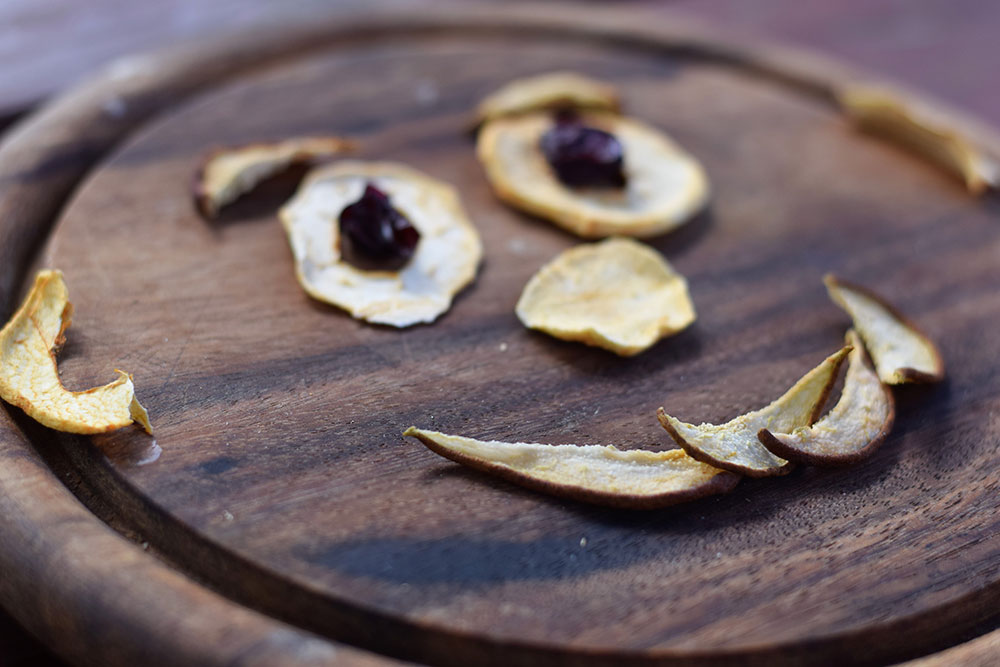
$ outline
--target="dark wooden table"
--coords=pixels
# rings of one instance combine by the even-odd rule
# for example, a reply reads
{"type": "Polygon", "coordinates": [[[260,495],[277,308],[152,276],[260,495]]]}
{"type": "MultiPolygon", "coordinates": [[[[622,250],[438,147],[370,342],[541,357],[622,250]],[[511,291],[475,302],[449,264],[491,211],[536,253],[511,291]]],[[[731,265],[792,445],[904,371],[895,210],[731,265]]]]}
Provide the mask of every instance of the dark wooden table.
{"type": "MultiPolygon", "coordinates": [[[[740,32],[817,50],[894,78],[935,95],[1000,127],[1000,89],[995,84],[995,63],[1000,53],[995,37],[1000,24],[1000,4],[986,0],[839,0],[677,0],[667,3],[635,2],[645,7],[660,6],[740,32]]],[[[221,0],[208,4],[194,0],[173,0],[156,3],[135,3],[122,0],[8,0],[0,5],[0,67],[0,130],[44,100],[108,60],[127,53],[203,37],[219,30],[239,30],[266,24],[274,15],[301,17],[317,11],[349,11],[362,3],[344,1],[331,10],[330,3],[312,0],[277,3],[264,0],[221,0]]],[[[17,626],[12,617],[0,609],[0,665],[63,665],[17,626]]],[[[413,5],[399,0],[384,4],[413,5]]]]}

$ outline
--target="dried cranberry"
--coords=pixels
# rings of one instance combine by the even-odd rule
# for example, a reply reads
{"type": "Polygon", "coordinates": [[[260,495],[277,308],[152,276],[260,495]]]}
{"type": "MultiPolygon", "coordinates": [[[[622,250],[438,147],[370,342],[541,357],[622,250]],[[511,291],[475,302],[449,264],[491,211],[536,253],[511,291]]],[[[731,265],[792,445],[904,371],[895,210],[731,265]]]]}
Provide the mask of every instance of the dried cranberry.
{"type": "Polygon", "coordinates": [[[626,184],[623,169],[623,147],[614,135],[596,128],[585,126],[577,115],[561,111],[556,117],[556,124],[541,137],[540,148],[561,182],[569,186],[622,187],[626,184]]]}
{"type": "Polygon", "coordinates": [[[340,252],[345,259],[359,268],[370,270],[395,270],[401,268],[412,256],[421,236],[406,217],[393,207],[388,196],[369,182],[360,199],[342,210],[339,217],[339,225],[341,241],[340,252]]]}

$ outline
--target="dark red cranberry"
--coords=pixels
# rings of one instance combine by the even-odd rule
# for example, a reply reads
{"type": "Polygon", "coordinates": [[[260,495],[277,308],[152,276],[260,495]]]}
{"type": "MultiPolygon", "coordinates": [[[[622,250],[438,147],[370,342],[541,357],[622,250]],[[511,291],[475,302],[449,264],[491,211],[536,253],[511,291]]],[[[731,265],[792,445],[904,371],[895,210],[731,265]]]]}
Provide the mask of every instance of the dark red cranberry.
{"type": "Polygon", "coordinates": [[[574,187],[622,187],[626,184],[623,169],[623,146],[612,134],[596,128],[585,126],[579,117],[572,113],[560,112],[556,117],[555,125],[541,137],[540,148],[559,179],[565,184],[574,187]]]}
{"type": "Polygon", "coordinates": [[[349,262],[360,268],[368,270],[396,270],[402,267],[412,256],[421,236],[405,216],[393,207],[388,196],[369,182],[360,199],[342,210],[339,217],[341,255],[349,262]]]}

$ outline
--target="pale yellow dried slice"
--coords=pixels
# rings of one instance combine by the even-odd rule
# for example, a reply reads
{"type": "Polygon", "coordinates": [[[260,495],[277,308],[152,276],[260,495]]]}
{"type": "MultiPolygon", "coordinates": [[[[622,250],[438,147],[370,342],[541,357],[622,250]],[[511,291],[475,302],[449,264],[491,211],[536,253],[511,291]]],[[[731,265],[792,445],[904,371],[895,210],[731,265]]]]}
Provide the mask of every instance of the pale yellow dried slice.
{"type": "Polygon", "coordinates": [[[478,440],[410,427],[403,435],[415,437],[437,454],[464,465],[496,475],[514,483],[550,494],[598,504],[631,508],[656,508],[729,491],[738,483],[739,476],[699,462],[678,449],[660,452],[637,450],[620,450],[611,445],[556,445],[478,440]]]}
{"type": "Polygon", "coordinates": [[[282,208],[279,214],[287,234],[295,261],[298,280],[307,293],[314,298],[340,307],[356,318],[379,324],[401,327],[433,321],[450,307],[454,295],[474,279],[482,253],[479,234],[467,216],[453,187],[404,165],[384,162],[343,161],[317,169],[309,174],[293,199],[282,208]],[[357,268],[343,259],[340,251],[338,218],[344,208],[358,200],[369,181],[389,196],[393,206],[405,216],[421,235],[413,257],[399,271],[371,271],[357,268]]]}
{"type": "Polygon", "coordinates": [[[841,107],[854,123],[863,130],[895,142],[913,151],[961,179],[972,194],[980,194],[1000,184],[1000,164],[993,158],[983,152],[967,137],[951,128],[948,121],[938,117],[934,111],[903,100],[891,90],[876,87],[858,86],[839,91],[838,97],[841,107]]]}
{"type": "Polygon", "coordinates": [[[880,380],[874,369],[858,334],[853,329],[847,332],[846,343],[851,346],[845,382],[840,399],[828,414],[811,426],[802,426],[788,433],[773,432],[765,428],[758,431],[758,439],[772,454],[795,462],[820,466],[851,464],[862,460],[873,454],[891,430],[895,414],[892,392],[880,380]]]}
{"type": "Polygon", "coordinates": [[[632,356],[646,349],[662,338],[682,330],[695,321],[695,311],[689,295],[686,280],[654,249],[632,239],[616,237],[597,243],[577,246],[565,251],[540,269],[528,282],[516,306],[516,314],[526,327],[542,331],[562,340],[577,341],[607,349],[623,356],[632,356]]]}
{"type": "Polygon", "coordinates": [[[147,432],[152,433],[147,412],[136,399],[131,375],[117,370],[118,378],[107,385],[77,392],[67,390],[60,382],[54,352],[64,341],[64,333],[70,324],[72,309],[61,271],[43,270],[37,275],[32,288],[21,307],[0,332],[0,398],[22,409],[29,416],[47,427],[72,433],[89,434],[108,432],[138,422],[147,432]]]}
{"type": "Polygon", "coordinates": [[[622,188],[570,188],[558,179],[538,146],[542,135],[554,125],[554,117],[549,113],[536,112],[489,121],[479,132],[477,154],[493,190],[500,199],[523,211],[542,217],[584,238],[598,238],[614,235],[649,237],[664,233],[686,222],[706,204],[709,192],[707,176],[699,162],[660,131],[639,121],[606,113],[593,112],[580,114],[583,124],[612,133],[623,146],[623,168],[627,184],[622,188]]]}
{"type": "Polygon", "coordinates": [[[658,409],[657,416],[661,424],[678,444],[694,458],[720,468],[753,477],[760,477],[787,474],[791,469],[790,462],[773,454],[763,447],[757,437],[759,431],[766,428],[781,433],[791,432],[800,427],[811,425],[819,418],[840,367],[851,348],[847,346],[830,356],[804,376],[779,398],[762,409],[739,416],[724,424],[718,425],[706,423],[695,425],[682,422],[665,413],[662,407],[658,409]]]}
{"type": "Polygon", "coordinates": [[[545,109],[587,109],[617,112],[620,108],[619,96],[614,86],[573,72],[555,72],[518,79],[510,82],[484,99],[477,108],[476,114],[477,122],[482,123],[496,118],[545,109]]]}
{"type": "Polygon", "coordinates": [[[907,318],[888,302],[865,287],[847,282],[829,274],[823,277],[831,299],[851,316],[855,328],[863,340],[872,358],[881,381],[886,384],[898,384],[910,382],[932,382],[941,380],[944,376],[943,360],[934,343],[907,318]]]}
{"type": "Polygon", "coordinates": [[[236,147],[217,149],[206,155],[195,176],[194,187],[195,202],[200,212],[208,218],[214,218],[223,207],[254,188],[260,182],[294,165],[310,163],[335,156],[353,148],[352,142],[336,137],[316,136],[293,138],[271,143],[255,143],[236,147]]]}

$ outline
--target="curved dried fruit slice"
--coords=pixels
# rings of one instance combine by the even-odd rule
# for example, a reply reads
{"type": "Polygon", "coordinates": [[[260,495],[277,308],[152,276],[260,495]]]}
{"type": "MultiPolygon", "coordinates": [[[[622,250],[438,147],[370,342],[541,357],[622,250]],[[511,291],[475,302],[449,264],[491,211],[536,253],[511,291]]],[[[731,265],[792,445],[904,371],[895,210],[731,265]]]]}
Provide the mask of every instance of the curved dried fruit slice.
{"type": "Polygon", "coordinates": [[[68,300],[68,292],[60,271],[44,270],[37,275],[33,286],[21,307],[0,332],[0,398],[22,409],[29,416],[47,427],[72,433],[91,434],[107,432],[138,422],[147,432],[153,433],[147,413],[135,397],[131,376],[121,371],[118,378],[107,385],[77,392],[66,390],[59,378],[54,352],[64,341],[64,332],[70,325],[72,306],[68,300]]]}
{"type": "Polygon", "coordinates": [[[774,455],[762,446],[757,437],[758,431],[765,428],[784,433],[812,424],[818,419],[844,359],[850,350],[849,345],[830,356],[804,376],[784,394],[766,407],[740,416],[722,425],[705,423],[696,426],[682,422],[666,414],[662,407],[658,409],[657,416],[661,424],[678,444],[694,458],[720,468],[754,477],[760,477],[787,474],[791,469],[791,462],[774,455]]]}
{"type": "Polygon", "coordinates": [[[342,308],[355,317],[375,323],[403,327],[434,320],[448,309],[455,294],[474,279],[482,251],[479,235],[467,216],[453,187],[401,164],[374,162],[344,161],[315,170],[308,175],[295,196],[279,213],[294,255],[298,280],[309,296],[342,308]],[[338,218],[346,206],[358,201],[369,182],[392,198],[393,205],[419,231],[420,239],[410,260],[398,271],[375,271],[359,269],[342,259],[338,218]]]}
{"type": "Polygon", "coordinates": [[[617,112],[620,108],[620,100],[617,92],[613,86],[572,72],[556,72],[513,80],[484,99],[477,108],[476,115],[479,124],[499,117],[546,109],[590,109],[617,112]]]}
{"type": "Polygon", "coordinates": [[[353,149],[353,143],[337,137],[304,137],[269,143],[255,143],[236,147],[216,149],[205,156],[196,174],[194,182],[194,198],[199,211],[208,218],[214,218],[221,208],[254,188],[258,183],[296,164],[308,164],[324,158],[328,158],[353,149]]]}
{"type": "Polygon", "coordinates": [[[934,343],[900,312],[883,299],[866,288],[846,282],[828,273],[823,279],[831,299],[851,316],[855,328],[863,339],[881,380],[884,384],[899,384],[909,382],[932,382],[941,380],[944,376],[943,361],[934,343]]]}
{"type": "Polygon", "coordinates": [[[556,445],[483,441],[410,427],[403,435],[415,437],[437,454],[464,465],[496,475],[514,483],[550,494],[603,505],[630,508],[650,508],[661,507],[729,491],[738,483],[739,476],[699,462],[678,449],[660,452],[636,450],[623,451],[611,446],[556,445]]]}
{"type": "Polygon", "coordinates": [[[854,123],[864,130],[896,142],[914,151],[960,178],[972,194],[980,194],[1000,184],[1000,166],[997,161],[984,154],[967,138],[948,128],[946,121],[934,118],[933,111],[902,102],[898,95],[888,90],[874,87],[854,87],[842,91],[837,95],[841,107],[854,123]]]}
{"type": "Polygon", "coordinates": [[[598,243],[578,246],[565,251],[540,269],[528,282],[516,306],[516,313],[526,327],[543,331],[557,338],[598,346],[625,356],[638,354],[662,338],[684,329],[696,319],[685,277],[675,271],[657,251],[632,239],[612,238],[598,243]]]}
{"type": "Polygon", "coordinates": [[[857,333],[851,329],[846,335],[846,343],[852,347],[844,387],[839,401],[827,415],[811,426],[804,426],[787,433],[775,433],[765,428],[758,431],[758,440],[773,454],[796,462],[821,466],[855,463],[871,455],[888,435],[894,420],[894,402],[891,392],[879,379],[857,333]]]}
{"type": "Polygon", "coordinates": [[[709,191],[706,173],[698,162],[663,133],[639,121],[610,114],[593,112],[580,115],[581,124],[613,134],[623,146],[626,184],[623,188],[569,188],[558,179],[540,148],[541,139],[557,122],[550,113],[535,112],[513,117],[499,118],[488,123],[479,133],[477,155],[496,196],[517,208],[546,219],[584,238],[597,238],[613,235],[649,237],[664,233],[684,223],[705,205],[709,191]]]}

